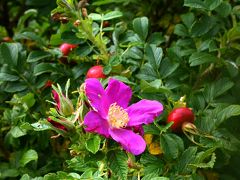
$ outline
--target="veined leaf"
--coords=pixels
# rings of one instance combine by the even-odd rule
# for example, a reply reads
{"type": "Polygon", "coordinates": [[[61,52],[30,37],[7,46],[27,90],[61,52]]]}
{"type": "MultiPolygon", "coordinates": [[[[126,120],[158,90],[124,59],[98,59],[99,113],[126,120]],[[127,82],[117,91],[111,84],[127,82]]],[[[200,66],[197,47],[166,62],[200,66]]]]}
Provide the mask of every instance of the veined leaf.
{"type": "Polygon", "coordinates": [[[175,159],[180,155],[184,148],[183,140],[178,136],[174,134],[165,133],[167,134],[162,134],[160,137],[160,145],[164,153],[164,156],[168,158],[169,159],[175,159]]]}
{"type": "Polygon", "coordinates": [[[127,179],[128,169],[127,161],[127,157],[125,153],[122,151],[110,151],[108,154],[108,158],[109,166],[112,171],[119,179],[123,180],[127,179]]]}
{"type": "Polygon", "coordinates": [[[201,0],[184,0],[184,6],[191,7],[189,8],[202,9],[207,9],[207,8],[203,1],[201,0]]]}
{"type": "Polygon", "coordinates": [[[163,53],[162,48],[158,47],[155,46],[157,45],[147,44],[146,43],[145,52],[146,58],[151,65],[151,66],[155,68],[156,72],[160,66],[161,61],[163,56],[163,53]]]}
{"type": "Polygon", "coordinates": [[[33,51],[31,52],[30,52],[29,56],[28,54],[27,62],[35,62],[48,57],[51,57],[51,54],[47,52],[41,51],[33,51]]]}
{"type": "Polygon", "coordinates": [[[146,40],[148,33],[148,28],[149,24],[148,19],[147,17],[139,17],[141,18],[137,18],[133,20],[133,27],[134,31],[138,34],[140,38],[144,41],[146,40]]]}
{"type": "Polygon", "coordinates": [[[86,147],[88,151],[92,152],[94,154],[99,150],[100,146],[100,144],[101,140],[99,136],[95,135],[94,137],[88,140],[87,141],[85,144],[86,147]]]}
{"type": "Polygon", "coordinates": [[[203,64],[208,63],[216,62],[218,59],[217,57],[208,53],[202,52],[195,52],[197,53],[193,53],[190,57],[189,60],[190,66],[195,66],[203,64]]]}

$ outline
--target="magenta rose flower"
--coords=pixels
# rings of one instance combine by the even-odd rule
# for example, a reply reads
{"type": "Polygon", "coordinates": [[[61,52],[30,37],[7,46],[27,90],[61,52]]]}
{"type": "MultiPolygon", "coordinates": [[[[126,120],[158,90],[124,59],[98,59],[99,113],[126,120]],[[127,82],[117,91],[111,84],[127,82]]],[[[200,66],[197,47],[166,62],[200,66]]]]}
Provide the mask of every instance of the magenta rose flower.
{"type": "Polygon", "coordinates": [[[106,137],[107,138],[111,138],[120,143],[123,148],[127,151],[135,155],[141,154],[146,149],[146,144],[144,140],[141,135],[134,133],[134,129],[141,127],[144,124],[148,124],[153,122],[155,117],[161,114],[163,110],[163,105],[157,101],[151,100],[142,100],[136,103],[129,106],[128,105],[132,95],[132,92],[130,87],[119,81],[114,79],[110,79],[107,87],[105,91],[98,79],[91,78],[86,80],[86,85],[85,87],[86,95],[93,109],[87,113],[84,119],[84,124],[86,127],[86,131],[93,132],[97,133],[106,137]]]}

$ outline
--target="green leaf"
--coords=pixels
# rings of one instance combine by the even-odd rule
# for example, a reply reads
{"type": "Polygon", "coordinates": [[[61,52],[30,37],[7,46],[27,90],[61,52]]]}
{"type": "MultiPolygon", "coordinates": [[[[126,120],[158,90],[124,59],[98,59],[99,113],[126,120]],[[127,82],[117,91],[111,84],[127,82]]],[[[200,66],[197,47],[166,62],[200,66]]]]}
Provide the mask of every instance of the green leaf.
{"type": "Polygon", "coordinates": [[[112,76],[113,78],[121,81],[127,84],[133,85],[137,85],[135,83],[130,81],[127,77],[121,76],[112,76]]]}
{"type": "Polygon", "coordinates": [[[19,48],[17,43],[2,43],[0,46],[0,58],[3,64],[8,64],[10,66],[15,66],[15,68],[18,64],[18,56],[19,48]]]}
{"type": "Polygon", "coordinates": [[[182,24],[177,24],[174,29],[174,34],[178,35],[179,36],[185,37],[188,36],[188,29],[182,24]]]}
{"type": "Polygon", "coordinates": [[[141,92],[148,93],[161,93],[166,94],[166,93],[168,94],[172,92],[167,88],[164,86],[163,85],[161,80],[159,79],[157,79],[149,83],[147,81],[143,80],[140,81],[140,84],[141,92]]]}
{"type": "Polygon", "coordinates": [[[0,73],[0,81],[16,81],[20,78],[18,76],[6,73],[0,73]]]}
{"type": "Polygon", "coordinates": [[[126,155],[123,151],[119,151],[119,150],[117,151],[112,151],[108,152],[108,156],[107,154],[108,159],[109,167],[112,171],[118,178],[123,180],[127,179],[128,170],[127,159],[128,159],[126,155]]]}
{"type": "Polygon", "coordinates": [[[192,54],[189,59],[190,66],[197,66],[202,64],[215,62],[219,59],[217,57],[208,53],[202,52],[196,52],[192,54]]]}
{"type": "Polygon", "coordinates": [[[155,68],[156,72],[160,66],[161,61],[163,56],[163,53],[162,48],[158,47],[155,46],[157,45],[150,44],[152,45],[146,44],[145,49],[145,54],[146,58],[153,68],[155,68]]]}
{"type": "Polygon", "coordinates": [[[220,110],[215,110],[217,114],[216,113],[217,117],[218,118],[212,120],[216,122],[215,123],[216,128],[218,126],[226,120],[230,118],[230,117],[239,116],[240,114],[240,105],[230,105],[225,108],[219,111],[220,110]]]}
{"type": "Polygon", "coordinates": [[[49,73],[55,71],[55,69],[52,64],[48,63],[39,63],[41,64],[37,64],[34,68],[34,75],[36,76],[40,75],[44,73],[49,73]]]}
{"type": "Polygon", "coordinates": [[[151,173],[158,174],[162,174],[162,173],[164,169],[164,163],[159,157],[148,154],[143,154],[140,160],[140,161],[144,166],[144,175],[153,174],[151,173]]]}
{"type": "Polygon", "coordinates": [[[151,44],[156,44],[154,45],[158,46],[164,42],[165,42],[165,39],[162,33],[158,32],[155,32],[151,34],[148,40],[148,43],[151,44]]]}
{"type": "Polygon", "coordinates": [[[215,164],[216,156],[214,152],[216,148],[212,148],[205,151],[201,152],[200,151],[197,155],[195,159],[195,162],[187,164],[190,166],[192,166],[196,168],[213,168],[214,164],[215,164]],[[208,161],[209,157],[211,157],[210,160],[209,159],[208,161]],[[206,162],[207,161],[209,162],[206,162]]]}
{"type": "Polygon", "coordinates": [[[34,97],[34,94],[33,93],[29,93],[21,97],[21,100],[22,104],[26,105],[28,107],[26,108],[31,108],[35,103],[36,101],[34,97]]]}
{"type": "Polygon", "coordinates": [[[45,44],[41,37],[36,34],[37,33],[29,32],[24,32],[22,33],[16,34],[14,38],[15,40],[19,40],[26,39],[34,41],[38,44],[36,45],[42,46],[46,45],[45,44]]]}
{"type": "Polygon", "coordinates": [[[138,76],[136,77],[140,79],[152,81],[159,78],[159,76],[153,68],[149,63],[145,63],[147,64],[144,64],[140,70],[139,74],[135,75],[138,76]]]}
{"type": "Polygon", "coordinates": [[[221,3],[221,5],[216,8],[215,11],[217,11],[220,16],[225,17],[229,16],[230,15],[232,11],[232,7],[230,3],[226,1],[225,1],[221,3]]]}
{"type": "Polygon", "coordinates": [[[31,51],[29,55],[28,54],[27,62],[35,62],[46,58],[51,57],[51,54],[47,52],[43,51],[31,51]]]}
{"type": "Polygon", "coordinates": [[[137,47],[133,47],[129,48],[125,55],[126,57],[136,59],[143,59],[143,52],[137,47]]]}
{"type": "Polygon", "coordinates": [[[182,154],[178,162],[176,167],[178,172],[180,173],[178,174],[184,174],[191,173],[191,169],[189,169],[188,165],[191,163],[195,162],[196,155],[197,151],[197,147],[188,147],[182,154]]]}
{"type": "Polygon", "coordinates": [[[217,97],[225,93],[234,86],[234,83],[227,78],[222,78],[212,83],[206,84],[205,88],[203,93],[206,101],[209,102],[210,102],[217,97]]]}
{"type": "Polygon", "coordinates": [[[176,62],[173,61],[168,58],[164,58],[161,63],[160,70],[161,78],[167,78],[169,76],[178,69],[179,65],[179,64],[180,63],[176,62]]]}
{"type": "Polygon", "coordinates": [[[103,19],[104,21],[113,19],[118,18],[123,16],[122,12],[118,11],[112,11],[108,13],[104,15],[103,14],[103,19]]]}
{"type": "Polygon", "coordinates": [[[193,13],[189,13],[181,15],[181,18],[185,26],[189,29],[190,29],[193,23],[195,18],[193,13]]]}
{"type": "Polygon", "coordinates": [[[102,15],[95,13],[91,13],[87,16],[90,18],[94,21],[101,21],[102,19],[102,15]]]}
{"type": "Polygon", "coordinates": [[[203,1],[201,0],[184,0],[184,6],[197,9],[207,9],[207,8],[203,1]]]}
{"type": "Polygon", "coordinates": [[[232,78],[237,76],[239,72],[239,67],[238,66],[235,62],[231,61],[225,61],[226,64],[225,64],[229,73],[232,78]]]}
{"type": "Polygon", "coordinates": [[[208,9],[212,11],[213,10],[217,8],[223,1],[224,0],[207,0],[205,3],[205,4],[208,8],[208,9]]]}
{"type": "Polygon", "coordinates": [[[64,31],[61,35],[61,37],[62,41],[70,44],[79,44],[83,42],[83,40],[78,38],[76,35],[76,33],[71,31],[64,31]]]}
{"type": "Polygon", "coordinates": [[[133,20],[133,27],[134,31],[138,34],[140,38],[144,41],[146,40],[148,33],[148,28],[149,24],[148,19],[147,17],[139,17],[141,18],[137,18],[133,20]]]}
{"type": "Polygon", "coordinates": [[[101,140],[99,136],[95,135],[94,137],[88,140],[87,141],[85,144],[86,147],[88,151],[93,152],[91,153],[96,154],[96,151],[97,153],[100,147],[100,144],[101,140]]]}
{"type": "Polygon", "coordinates": [[[7,82],[4,88],[4,91],[7,92],[11,93],[23,91],[23,90],[27,89],[27,85],[23,82],[7,82]]]}
{"type": "Polygon", "coordinates": [[[88,180],[93,179],[93,174],[92,170],[86,170],[80,177],[80,179],[85,180],[90,179],[88,180]]]}
{"type": "Polygon", "coordinates": [[[174,134],[173,134],[165,133],[167,134],[162,134],[160,137],[160,145],[164,153],[164,156],[168,159],[176,159],[180,155],[184,148],[183,140],[178,136],[174,134]]]}
{"type": "Polygon", "coordinates": [[[24,24],[28,18],[32,17],[30,16],[35,17],[36,17],[38,12],[37,11],[36,9],[27,9],[29,10],[25,11],[23,15],[19,18],[17,27],[18,31],[22,30],[24,28],[25,24],[24,24]]]}
{"type": "Polygon", "coordinates": [[[18,138],[27,134],[27,132],[19,127],[17,126],[13,127],[12,128],[10,131],[11,135],[15,138],[18,138]]]}
{"type": "Polygon", "coordinates": [[[45,121],[41,120],[41,121],[34,123],[31,124],[31,126],[32,126],[34,131],[41,131],[50,130],[51,128],[52,127],[48,126],[47,121],[45,121]]]}
{"type": "Polygon", "coordinates": [[[203,15],[205,16],[203,16],[197,21],[192,25],[191,31],[191,35],[194,37],[198,37],[203,35],[207,33],[214,27],[215,23],[215,19],[211,16],[203,15]]]}
{"type": "Polygon", "coordinates": [[[20,166],[23,167],[27,164],[32,161],[37,161],[38,157],[38,155],[36,151],[32,149],[31,149],[27,151],[23,154],[23,155],[20,160],[20,166]]]}

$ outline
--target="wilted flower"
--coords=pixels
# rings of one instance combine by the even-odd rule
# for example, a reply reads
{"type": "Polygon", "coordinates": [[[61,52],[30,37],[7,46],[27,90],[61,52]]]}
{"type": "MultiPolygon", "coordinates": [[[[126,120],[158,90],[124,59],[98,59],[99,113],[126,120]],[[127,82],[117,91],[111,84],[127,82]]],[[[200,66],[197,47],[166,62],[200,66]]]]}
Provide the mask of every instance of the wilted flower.
{"type": "Polygon", "coordinates": [[[86,80],[86,88],[85,86],[86,95],[93,109],[85,115],[84,123],[86,127],[86,131],[98,133],[108,138],[112,137],[115,141],[119,142],[124,149],[129,152],[135,155],[141,154],[146,148],[146,144],[142,136],[133,132],[136,127],[140,127],[144,124],[148,124],[153,122],[155,117],[161,114],[163,110],[162,104],[157,101],[149,100],[142,100],[128,107],[128,104],[131,98],[132,94],[130,87],[119,81],[114,79],[109,80],[108,86],[105,91],[98,79],[91,78],[86,80]]]}

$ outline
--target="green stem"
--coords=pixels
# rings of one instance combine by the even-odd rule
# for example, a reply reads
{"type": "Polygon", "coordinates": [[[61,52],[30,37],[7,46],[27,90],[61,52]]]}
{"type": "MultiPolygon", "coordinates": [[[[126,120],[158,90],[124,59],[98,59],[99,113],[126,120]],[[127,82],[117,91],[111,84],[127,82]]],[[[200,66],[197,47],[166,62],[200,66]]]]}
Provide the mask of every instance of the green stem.
{"type": "MultiPolygon", "coordinates": [[[[86,38],[91,41],[93,45],[95,45],[99,50],[101,55],[100,57],[105,65],[106,63],[107,65],[109,58],[108,52],[106,46],[103,41],[102,38],[102,34],[100,34],[100,39],[98,39],[93,35],[92,30],[93,29],[89,30],[86,26],[85,23],[80,13],[77,13],[77,17],[80,21],[81,23],[79,25],[79,30],[83,30],[81,31],[85,32],[86,38]]],[[[102,33],[101,30],[100,33],[102,33]]]]}

